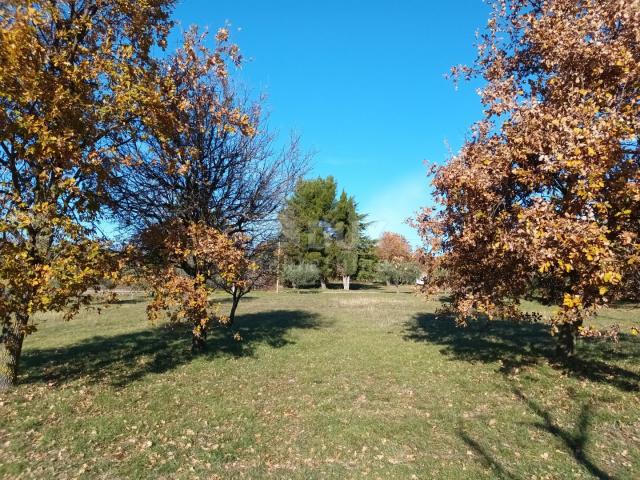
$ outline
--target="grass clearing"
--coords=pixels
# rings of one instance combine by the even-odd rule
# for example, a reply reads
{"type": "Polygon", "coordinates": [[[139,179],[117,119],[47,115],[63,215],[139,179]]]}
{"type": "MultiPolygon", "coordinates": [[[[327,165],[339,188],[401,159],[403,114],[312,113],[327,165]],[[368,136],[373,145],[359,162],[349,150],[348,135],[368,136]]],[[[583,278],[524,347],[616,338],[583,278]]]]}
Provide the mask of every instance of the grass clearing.
{"type": "MultiPolygon", "coordinates": [[[[43,317],[38,332],[26,340],[19,388],[0,396],[0,476],[7,478],[390,478],[638,478],[640,474],[640,341],[623,333],[619,345],[603,341],[579,342],[578,359],[564,366],[552,363],[554,344],[543,326],[496,322],[457,329],[450,319],[435,316],[438,303],[384,288],[353,291],[254,293],[241,304],[236,327],[244,341],[236,343],[226,331],[211,336],[207,355],[191,356],[188,331],[147,324],[144,299],[130,298],[100,314],[85,312],[67,324],[54,316],[43,317]]],[[[626,325],[639,317],[640,309],[629,305],[604,312],[598,322],[626,325]]]]}

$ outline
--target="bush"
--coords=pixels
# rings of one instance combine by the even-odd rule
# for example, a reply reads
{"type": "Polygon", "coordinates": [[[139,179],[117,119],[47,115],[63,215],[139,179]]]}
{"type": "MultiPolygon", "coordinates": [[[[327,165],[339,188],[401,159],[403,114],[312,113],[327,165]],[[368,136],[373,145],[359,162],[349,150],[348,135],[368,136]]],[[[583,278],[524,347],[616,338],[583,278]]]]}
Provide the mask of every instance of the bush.
{"type": "Polygon", "coordinates": [[[410,262],[381,262],[378,266],[378,271],[382,280],[396,286],[404,284],[415,284],[416,280],[421,276],[421,269],[417,264],[410,262]]]}
{"type": "Polygon", "coordinates": [[[317,286],[320,280],[320,272],[317,266],[312,264],[303,263],[296,265],[286,265],[284,269],[284,281],[294,288],[298,288],[313,287],[317,286]]]}

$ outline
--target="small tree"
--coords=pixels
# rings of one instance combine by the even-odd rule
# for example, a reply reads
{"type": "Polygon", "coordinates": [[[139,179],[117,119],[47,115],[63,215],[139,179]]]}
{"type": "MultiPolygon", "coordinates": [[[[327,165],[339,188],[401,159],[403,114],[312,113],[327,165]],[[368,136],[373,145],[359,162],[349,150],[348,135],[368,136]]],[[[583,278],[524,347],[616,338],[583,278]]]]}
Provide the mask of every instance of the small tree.
{"type": "Polygon", "coordinates": [[[416,280],[420,277],[421,273],[420,267],[414,262],[389,262],[385,261],[380,263],[378,266],[380,277],[389,285],[394,285],[396,288],[396,292],[399,292],[399,285],[410,285],[415,284],[416,280]]]}
{"type": "Polygon", "coordinates": [[[141,234],[138,239],[140,267],[150,283],[154,296],[147,308],[150,319],[155,322],[161,312],[165,312],[170,321],[178,323],[183,321],[192,325],[192,351],[201,351],[205,346],[207,334],[212,324],[229,324],[229,317],[220,313],[220,304],[211,304],[209,297],[212,292],[211,280],[218,275],[226,282],[239,284],[242,289],[242,276],[245,271],[254,268],[247,260],[240,246],[242,242],[234,239],[204,224],[186,224],[177,220],[151,227],[141,234]]]}
{"type": "Polygon", "coordinates": [[[294,288],[314,287],[319,283],[321,276],[320,271],[315,264],[302,263],[297,265],[290,264],[285,266],[284,271],[284,279],[294,288]]]}
{"type": "MultiPolygon", "coordinates": [[[[239,301],[261,277],[266,246],[277,236],[277,214],[295,183],[306,167],[306,159],[300,155],[296,137],[281,151],[274,151],[275,138],[268,130],[259,103],[251,103],[233,87],[229,79],[229,68],[242,60],[237,46],[229,42],[227,30],[221,29],[216,36],[216,48],[212,51],[204,46],[205,37],[193,29],[185,34],[184,45],[160,66],[157,82],[157,97],[165,110],[141,124],[141,136],[137,143],[126,145],[124,152],[134,160],[122,172],[122,180],[112,191],[115,216],[124,230],[139,234],[151,228],[178,221],[183,225],[203,225],[232,239],[245,258],[243,264],[259,267],[237,270],[231,278],[216,270],[216,264],[207,265],[206,270],[212,272],[207,281],[230,294],[232,301],[227,323],[233,321],[239,301]]],[[[190,268],[182,268],[187,275],[192,275],[190,268]]],[[[186,228],[179,231],[186,234],[191,231],[186,228]]]]}

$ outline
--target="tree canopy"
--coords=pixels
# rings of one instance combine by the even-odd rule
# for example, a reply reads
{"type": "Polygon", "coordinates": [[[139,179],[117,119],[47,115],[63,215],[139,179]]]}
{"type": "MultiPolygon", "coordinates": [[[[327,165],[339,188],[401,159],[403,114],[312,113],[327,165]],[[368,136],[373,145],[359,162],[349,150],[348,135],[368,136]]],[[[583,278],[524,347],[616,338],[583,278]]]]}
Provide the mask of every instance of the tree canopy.
{"type": "Polygon", "coordinates": [[[113,257],[107,252],[94,227],[106,202],[106,194],[124,160],[118,154],[119,146],[131,141],[140,118],[152,110],[155,93],[148,77],[154,66],[151,49],[163,45],[171,23],[168,16],[173,1],[136,2],[132,1],[106,2],[97,0],[54,2],[28,2],[9,0],[0,5],[0,204],[0,318],[2,330],[0,341],[0,389],[6,388],[15,380],[24,336],[35,329],[30,320],[35,312],[64,310],[69,317],[89,300],[84,293],[114,271],[113,257]]]}
{"type": "MultiPolygon", "coordinates": [[[[206,37],[194,28],[186,33],[183,46],[159,65],[157,87],[163,107],[156,116],[148,116],[140,125],[141,133],[137,139],[123,148],[123,154],[131,158],[131,164],[121,172],[119,183],[112,190],[114,215],[123,229],[144,240],[146,230],[180,226],[176,231],[165,231],[166,237],[180,231],[187,236],[198,230],[200,237],[209,231],[215,244],[218,233],[228,236],[234,245],[228,254],[241,251],[245,257],[244,268],[236,268],[232,276],[226,275],[223,268],[216,269],[220,257],[198,257],[195,250],[190,257],[172,257],[177,274],[190,276],[193,282],[206,271],[199,288],[220,288],[232,295],[232,305],[224,320],[232,323],[239,300],[268,269],[264,268],[265,254],[277,236],[277,213],[306,167],[305,158],[299,153],[297,137],[280,151],[276,151],[274,145],[275,136],[269,132],[259,101],[251,102],[231,80],[230,70],[242,60],[238,47],[229,41],[227,29],[221,29],[216,36],[216,48],[211,50],[205,46],[206,37]]],[[[204,331],[203,322],[194,318],[195,332],[204,331]]],[[[166,287],[155,296],[166,295],[166,287]]]]}
{"type": "Polygon", "coordinates": [[[362,239],[364,216],[358,213],[355,200],[344,192],[336,199],[337,186],[333,177],[300,180],[281,214],[280,218],[284,243],[284,251],[288,261],[295,264],[306,263],[317,265],[321,275],[321,284],[325,286],[328,279],[336,274],[342,278],[344,288],[349,289],[351,277],[357,273],[359,264],[359,250],[362,244],[362,239]]]}
{"type": "Polygon", "coordinates": [[[553,333],[559,333],[562,352],[572,354],[575,335],[601,335],[583,322],[601,307],[625,294],[627,279],[637,271],[640,260],[640,151],[638,142],[640,126],[640,10],[621,0],[552,0],[544,2],[529,0],[492,1],[492,13],[481,39],[475,66],[455,68],[455,74],[480,77],[487,83],[481,92],[485,114],[460,152],[444,166],[432,168],[437,208],[425,210],[418,220],[419,229],[434,256],[447,273],[447,282],[453,296],[452,306],[462,323],[475,316],[522,318],[520,299],[534,296],[559,308],[551,320],[553,333]]]}

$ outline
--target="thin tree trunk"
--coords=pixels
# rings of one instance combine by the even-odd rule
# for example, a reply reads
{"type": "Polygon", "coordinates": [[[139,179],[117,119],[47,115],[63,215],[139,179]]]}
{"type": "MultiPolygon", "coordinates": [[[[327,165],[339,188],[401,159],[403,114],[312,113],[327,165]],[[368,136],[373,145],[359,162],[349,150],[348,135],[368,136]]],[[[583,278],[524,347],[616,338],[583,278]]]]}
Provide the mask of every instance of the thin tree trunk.
{"type": "Polygon", "coordinates": [[[320,284],[322,289],[326,289],[327,287],[326,280],[325,278],[321,278],[320,280],[320,284]]]}
{"type": "Polygon", "coordinates": [[[386,286],[391,286],[391,282],[388,280],[384,281],[386,282],[386,286]]]}
{"type": "Polygon", "coordinates": [[[240,296],[237,294],[237,290],[234,290],[232,298],[232,304],[229,316],[229,325],[231,325],[234,323],[236,311],[240,300],[240,296]]]}
{"type": "Polygon", "coordinates": [[[575,352],[575,345],[578,328],[578,324],[568,323],[564,323],[559,326],[558,337],[558,342],[556,348],[556,352],[558,356],[566,359],[574,356],[575,352]]]}
{"type": "Polygon", "coordinates": [[[348,276],[344,276],[342,277],[343,289],[345,290],[349,290],[348,276]]]}
{"type": "Polygon", "coordinates": [[[207,326],[198,323],[194,325],[194,329],[192,333],[192,352],[197,353],[204,351],[206,347],[207,330],[207,326]]]}
{"type": "Polygon", "coordinates": [[[17,377],[21,353],[24,337],[24,329],[28,322],[28,316],[18,316],[15,322],[10,322],[3,325],[0,340],[0,391],[6,391],[15,385],[17,377]]]}

